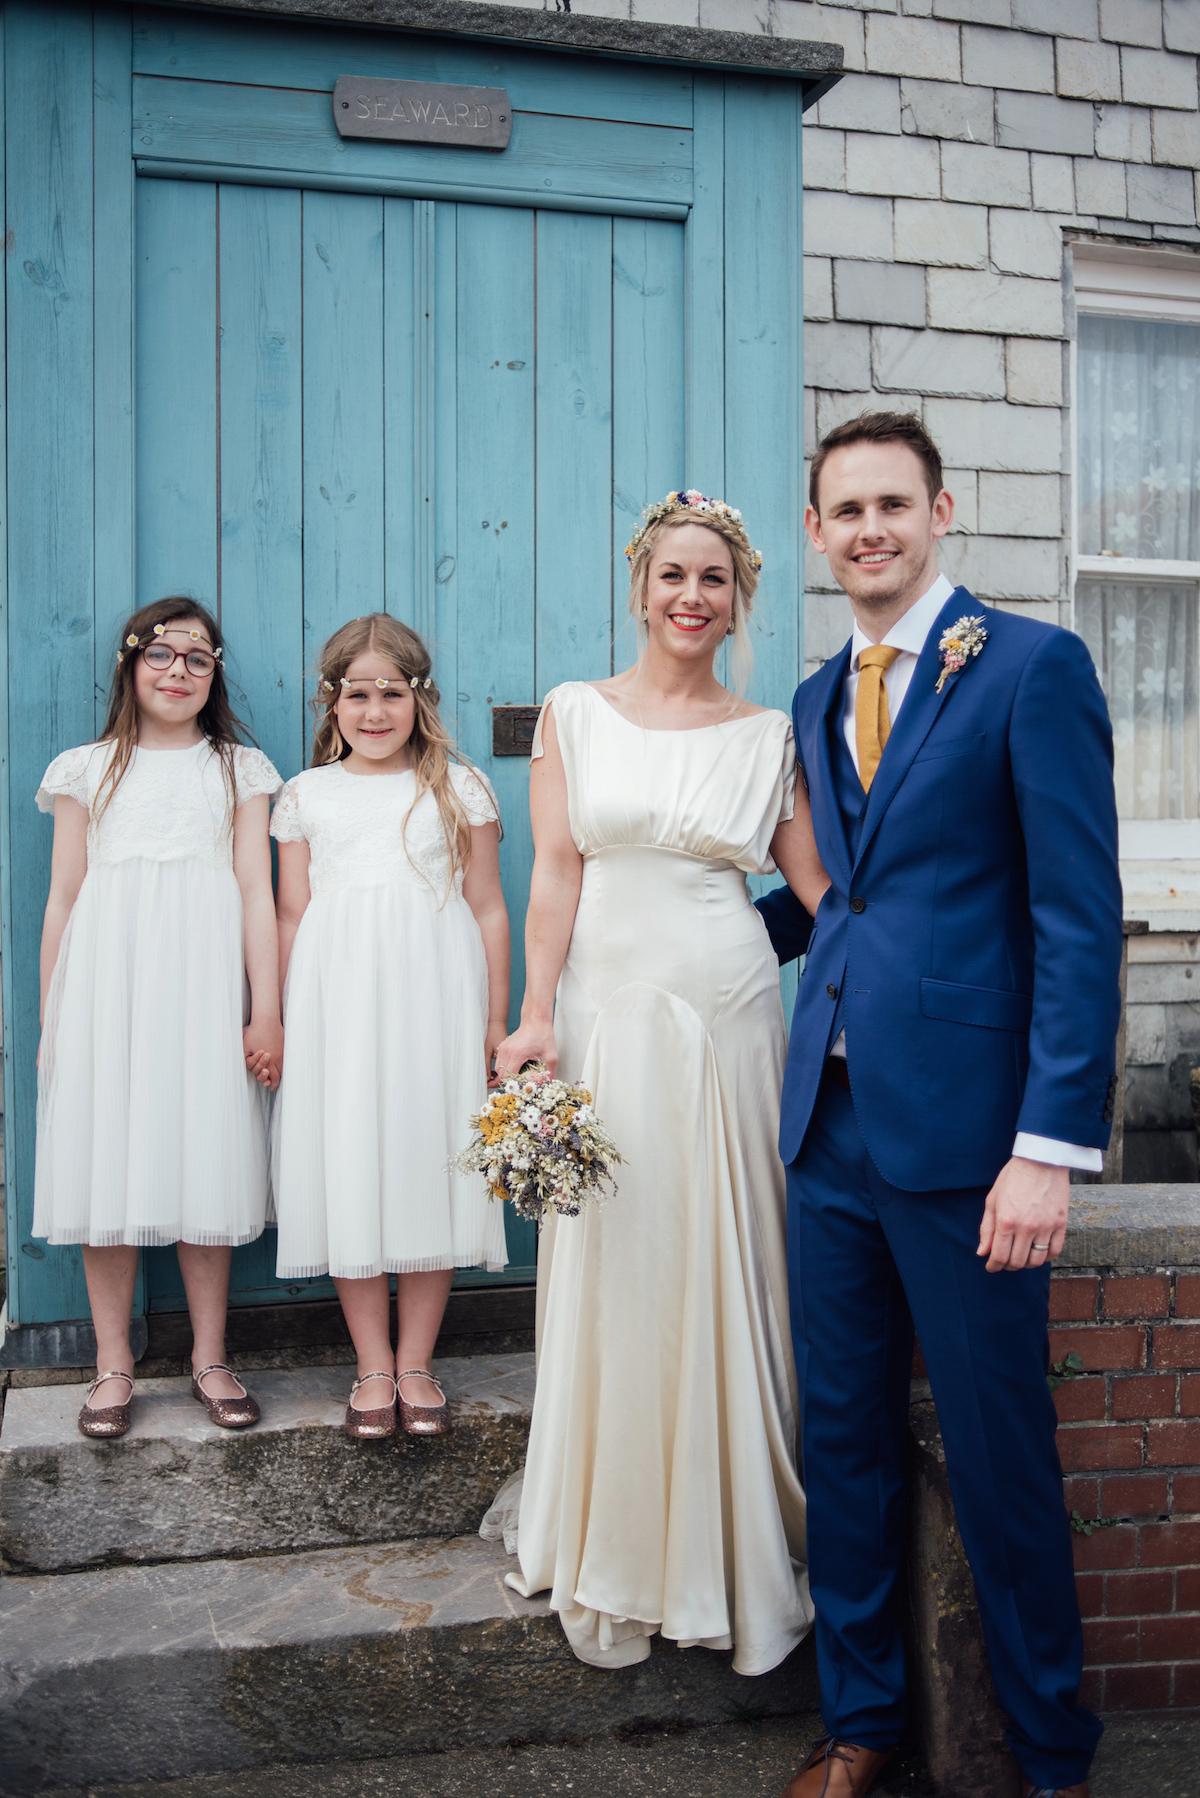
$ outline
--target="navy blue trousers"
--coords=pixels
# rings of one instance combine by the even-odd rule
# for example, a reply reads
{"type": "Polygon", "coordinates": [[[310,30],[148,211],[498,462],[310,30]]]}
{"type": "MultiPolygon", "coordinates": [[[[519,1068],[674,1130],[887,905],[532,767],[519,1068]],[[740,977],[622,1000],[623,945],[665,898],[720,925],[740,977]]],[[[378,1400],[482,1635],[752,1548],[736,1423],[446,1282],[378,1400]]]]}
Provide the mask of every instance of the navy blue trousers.
{"type": "Polygon", "coordinates": [[[905,1684],[897,1589],[905,1539],[905,1446],[914,1327],[920,1340],[935,1399],[959,1526],[974,1578],[997,1696],[1009,1720],[1008,1741],[1027,1779],[1050,1788],[1084,1781],[1101,1729],[1098,1719],[1077,1703],[1083,1643],[1051,1401],[1046,1381],[1049,1268],[988,1274],[976,1251],[986,1191],[978,1188],[912,1194],[892,1186],[880,1176],[864,1144],[849,1091],[825,1080],[798,1159],[788,1168],[788,1248],[793,1330],[802,1404],[803,1475],[808,1499],[808,1546],[824,1719],[833,1734],[878,1750],[896,1744],[905,1722],[905,1684]]]}

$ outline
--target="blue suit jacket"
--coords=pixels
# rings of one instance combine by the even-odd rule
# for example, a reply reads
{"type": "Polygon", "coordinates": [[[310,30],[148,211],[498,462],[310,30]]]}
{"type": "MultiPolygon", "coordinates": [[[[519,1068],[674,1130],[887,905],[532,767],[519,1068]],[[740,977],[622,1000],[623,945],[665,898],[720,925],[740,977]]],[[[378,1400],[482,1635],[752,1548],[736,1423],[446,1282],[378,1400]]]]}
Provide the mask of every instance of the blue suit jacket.
{"type": "Polygon", "coordinates": [[[913,1191],[989,1185],[1011,1153],[1016,1130],[1103,1149],[1110,1133],[1122,935],[1111,726],[1090,656],[1078,636],[986,607],[958,587],[930,631],[870,790],[856,858],[851,859],[835,793],[831,744],[842,723],[850,644],[798,689],[792,710],[798,759],[810,792],[817,845],[832,882],[812,923],[786,887],[759,903],[781,961],[808,949],[791,1028],[779,1147],[786,1163],[799,1153],[832,1037],[837,993],[843,988],[848,1061],[857,1118],[875,1165],[891,1185],[913,1191]],[[988,637],[980,653],[937,692],[940,634],[964,613],[984,616],[988,637]]]}

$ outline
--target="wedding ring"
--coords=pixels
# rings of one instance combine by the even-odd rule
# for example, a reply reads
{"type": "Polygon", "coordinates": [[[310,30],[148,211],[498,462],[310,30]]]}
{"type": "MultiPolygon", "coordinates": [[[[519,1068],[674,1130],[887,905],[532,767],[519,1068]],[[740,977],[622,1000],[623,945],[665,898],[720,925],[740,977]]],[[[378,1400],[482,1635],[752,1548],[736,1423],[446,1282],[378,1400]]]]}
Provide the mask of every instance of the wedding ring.
{"type": "Polygon", "coordinates": [[[1048,1252],[1049,1244],[1041,1244],[1033,1243],[1031,1246],[1033,1250],[1044,1252],[1048,1252]]]}

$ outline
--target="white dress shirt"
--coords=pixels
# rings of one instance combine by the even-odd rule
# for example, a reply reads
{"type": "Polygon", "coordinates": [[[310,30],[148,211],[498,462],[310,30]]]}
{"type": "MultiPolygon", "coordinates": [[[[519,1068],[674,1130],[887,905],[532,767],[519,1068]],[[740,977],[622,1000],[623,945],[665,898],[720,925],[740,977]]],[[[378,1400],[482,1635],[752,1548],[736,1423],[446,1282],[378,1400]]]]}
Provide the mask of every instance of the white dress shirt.
{"type": "MultiPolygon", "coordinates": [[[[907,610],[882,639],[882,645],[901,650],[883,677],[887,694],[889,717],[893,726],[909,688],[915,667],[928,635],[941,610],[954,591],[953,583],[940,572],[932,586],[907,610]]],[[[1013,1155],[1047,1164],[1097,1172],[1103,1169],[1103,1155],[1099,1149],[1059,1142],[1026,1132],[1016,1133],[1013,1155]]],[[[872,644],[856,622],[851,641],[851,657],[845,683],[843,732],[855,769],[859,770],[855,715],[860,653],[872,644]]],[[[842,1058],[847,1054],[844,1029],[829,1053],[842,1058]]]]}

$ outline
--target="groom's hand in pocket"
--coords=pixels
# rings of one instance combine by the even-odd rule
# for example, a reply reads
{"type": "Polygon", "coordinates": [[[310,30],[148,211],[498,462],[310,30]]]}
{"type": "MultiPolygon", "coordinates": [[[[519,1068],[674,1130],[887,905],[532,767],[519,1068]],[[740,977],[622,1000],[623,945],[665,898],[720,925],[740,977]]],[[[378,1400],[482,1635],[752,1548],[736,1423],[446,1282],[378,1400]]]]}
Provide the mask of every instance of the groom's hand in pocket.
{"type": "Polygon", "coordinates": [[[1068,1169],[1013,1156],[1003,1168],[986,1199],[977,1254],[985,1257],[988,1272],[1011,1271],[1040,1267],[1063,1251],[1067,1223],[1070,1190],[1068,1169]]]}

